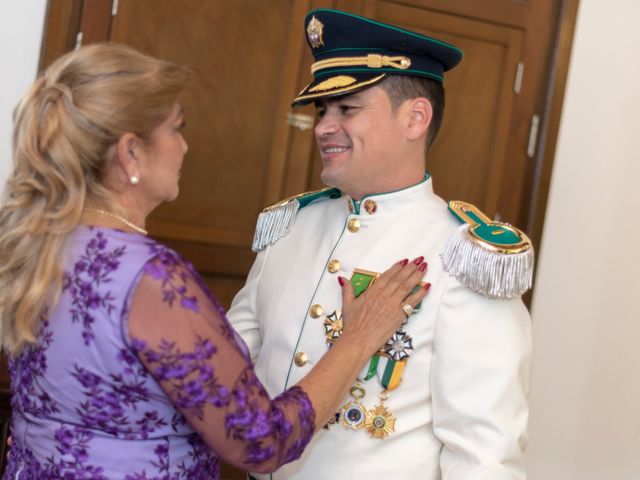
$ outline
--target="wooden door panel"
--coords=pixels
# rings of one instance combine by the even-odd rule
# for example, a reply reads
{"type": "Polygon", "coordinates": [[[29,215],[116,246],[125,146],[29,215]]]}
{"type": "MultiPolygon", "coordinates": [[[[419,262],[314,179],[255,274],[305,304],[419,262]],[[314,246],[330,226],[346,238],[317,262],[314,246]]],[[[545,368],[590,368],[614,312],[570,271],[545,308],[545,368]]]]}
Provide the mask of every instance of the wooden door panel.
{"type": "Polygon", "coordinates": [[[528,22],[528,18],[531,13],[531,0],[403,0],[396,2],[436,12],[440,12],[458,16],[471,18],[495,24],[500,24],[513,26],[524,27],[528,22]]]}
{"type": "Polygon", "coordinates": [[[222,2],[178,2],[167,0],[130,0],[123,3],[114,23],[112,39],[117,42],[126,43],[146,52],[190,66],[195,74],[182,99],[188,120],[185,135],[190,144],[181,179],[182,190],[176,201],[162,206],[153,214],[152,231],[163,236],[231,246],[248,246],[251,242],[256,213],[263,207],[263,180],[267,171],[274,124],[273,113],[276,109],[288,38],[288,30],[293,2],[234,1],[234,8],[225,8],[222,2]]]}
{"type": "Polygon", "coordinates": [[[504,148],[511,119],[513,100],[513,82],[522,45],[522,32],[516,29],[487,23],[482,20],[398,5],[391,2],[369,2],[369,9],[376,8],[376,17],[383,21],[404,26],[417,32],[432,36],[454,44],[463,50],[465,56],[460,65],[445,75],[446,101],[445,113],[441,131],[427,159],[427,169],[433,174],[436,193],[447,199],[464,199],[493,214],[497,206],[501,172],[506,162],[504,148]]]}

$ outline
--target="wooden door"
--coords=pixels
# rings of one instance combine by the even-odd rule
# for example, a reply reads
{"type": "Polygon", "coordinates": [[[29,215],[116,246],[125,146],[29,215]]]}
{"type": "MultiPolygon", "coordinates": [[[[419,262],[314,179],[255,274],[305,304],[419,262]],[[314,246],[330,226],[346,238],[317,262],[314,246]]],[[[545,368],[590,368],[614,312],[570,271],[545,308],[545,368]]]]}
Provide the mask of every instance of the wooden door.
{"type": "MultiPolygon", "coordinates": [[[[163,205],[150,217],[149,232],[191,260],[226,307],[241,286],[254,258],[250,248],[257,213],[265,206],[293,193],[321,187],[319,176],[321,166],[310,127],[315,115],[311,105],[292,112],[288,103],[310,79],[309,68],[312,60],[305,43],[302,21],[306,12],[313,8],[339,8],[432,35],[461,47],[465,54],[462,64],[446,76],[447,103],[443,126],[427,160],[437,192],[446,199],[463,199],[475,203],[488,213],[521,226],[538,225],[539,229],[530,233],[537,241],[542,225],[539,212],[534,219],[532,205],[537,201],[533,184],[545,161],[547,171],[552,154],[544,159],[530,127],[535,116],[543,120],[538,129],[544,132],[550,85],[555,81],[561,88],[565,79],[552,77],[553,67],[566,68],[568,54],[559,59],[552,54],[560,42],[559,27],[571,32],[576,8],[564,24],[559,21],[567,2],[575,4],[575,0],[115,0],[50,0],[41,67],[77,44],[109,40],[128,44],[150,54],[190,66],[195,74],[181,100],[186,112],[189,149],[182,172],[180,196],[175,202],[163,205]]],[[[240,472],[225,466],[223,478],[244,478],[240,472]]]]}

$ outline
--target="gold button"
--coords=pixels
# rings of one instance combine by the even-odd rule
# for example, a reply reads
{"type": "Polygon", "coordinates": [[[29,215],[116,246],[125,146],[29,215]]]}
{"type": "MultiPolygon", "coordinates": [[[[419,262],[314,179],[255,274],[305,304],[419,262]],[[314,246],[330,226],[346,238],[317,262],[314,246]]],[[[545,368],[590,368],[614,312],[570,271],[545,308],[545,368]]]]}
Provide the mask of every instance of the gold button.
{"type": "Polygon", "coordinates": [[[359,219],[355,218],[353,218],[348,221],[347,226],[349,232],[354,233],[358,232],[360,228],[360,223],[359,219]]]}
{"type": "Polygon", "coordinates": [[[340,269],[340,261],[336,259],[332,259],[328,264],[327,270],[331,273],[335,273],[339,271],[340,269]]]}
{"type": "Polygon", "coordinates": [[[321,317],[323,313],[323,309],[321,305],[317,304],[314,304],[310,309],[310,314],[312,318],[317,318],[321,317]]]}
{"type": "Polygon", "coordinates": [[[303,352],[298,352],[297,354],[296,352],[294,359],[295,363],[298,367],[302,367],[308,363],[308,359],[307,355],[303,352]]]}
{"type": "Polygon", "coordinates": [[[365,210],[371,215],[375,214],[377,210],[377,205],[375,201],[371,199],[367,199],[364,204],[365,210]]]}

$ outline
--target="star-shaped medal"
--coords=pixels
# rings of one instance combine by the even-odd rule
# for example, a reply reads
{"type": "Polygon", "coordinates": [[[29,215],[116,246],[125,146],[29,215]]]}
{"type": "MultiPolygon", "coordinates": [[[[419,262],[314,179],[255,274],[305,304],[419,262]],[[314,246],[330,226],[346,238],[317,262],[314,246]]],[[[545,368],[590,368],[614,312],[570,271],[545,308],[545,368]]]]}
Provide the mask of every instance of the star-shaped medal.
{"type": "Polygon", "coordinates": [[[367,411],[364,427],[372,438],[383,439],[395,430],[395,424],[396,418],[384,405],[379,405],[367,411]]]}
{"type": "Polygon", "coordinates": [[[336,310],[331,314],[325,317],[323,324],[325,328],[325,333],[326,341],[330,344],[335,342],[340,336],[342,332],[343,326],[342,318],[340,310],[336,310]]]}
{"type": "Polygon", "coordinates": [[[398,361],[409,357],[413,349],[412,343],[412,339],[405,331],[396,331],[384,346],[384,351],[394,360],[398,361]]]}

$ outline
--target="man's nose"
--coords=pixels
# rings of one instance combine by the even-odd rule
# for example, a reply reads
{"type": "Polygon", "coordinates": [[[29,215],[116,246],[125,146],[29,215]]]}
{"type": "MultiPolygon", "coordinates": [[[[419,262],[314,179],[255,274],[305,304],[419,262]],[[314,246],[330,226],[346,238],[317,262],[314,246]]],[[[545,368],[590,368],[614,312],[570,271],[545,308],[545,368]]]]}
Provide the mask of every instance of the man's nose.
{"type": "Polygon", "coordinates": [[[326,112],[324,116],[320,117],[315,127],[315,134],[317,138],[320,138],[337,132],[339,128],[339,125],[335,117],[327,113],[326,112]]]}

